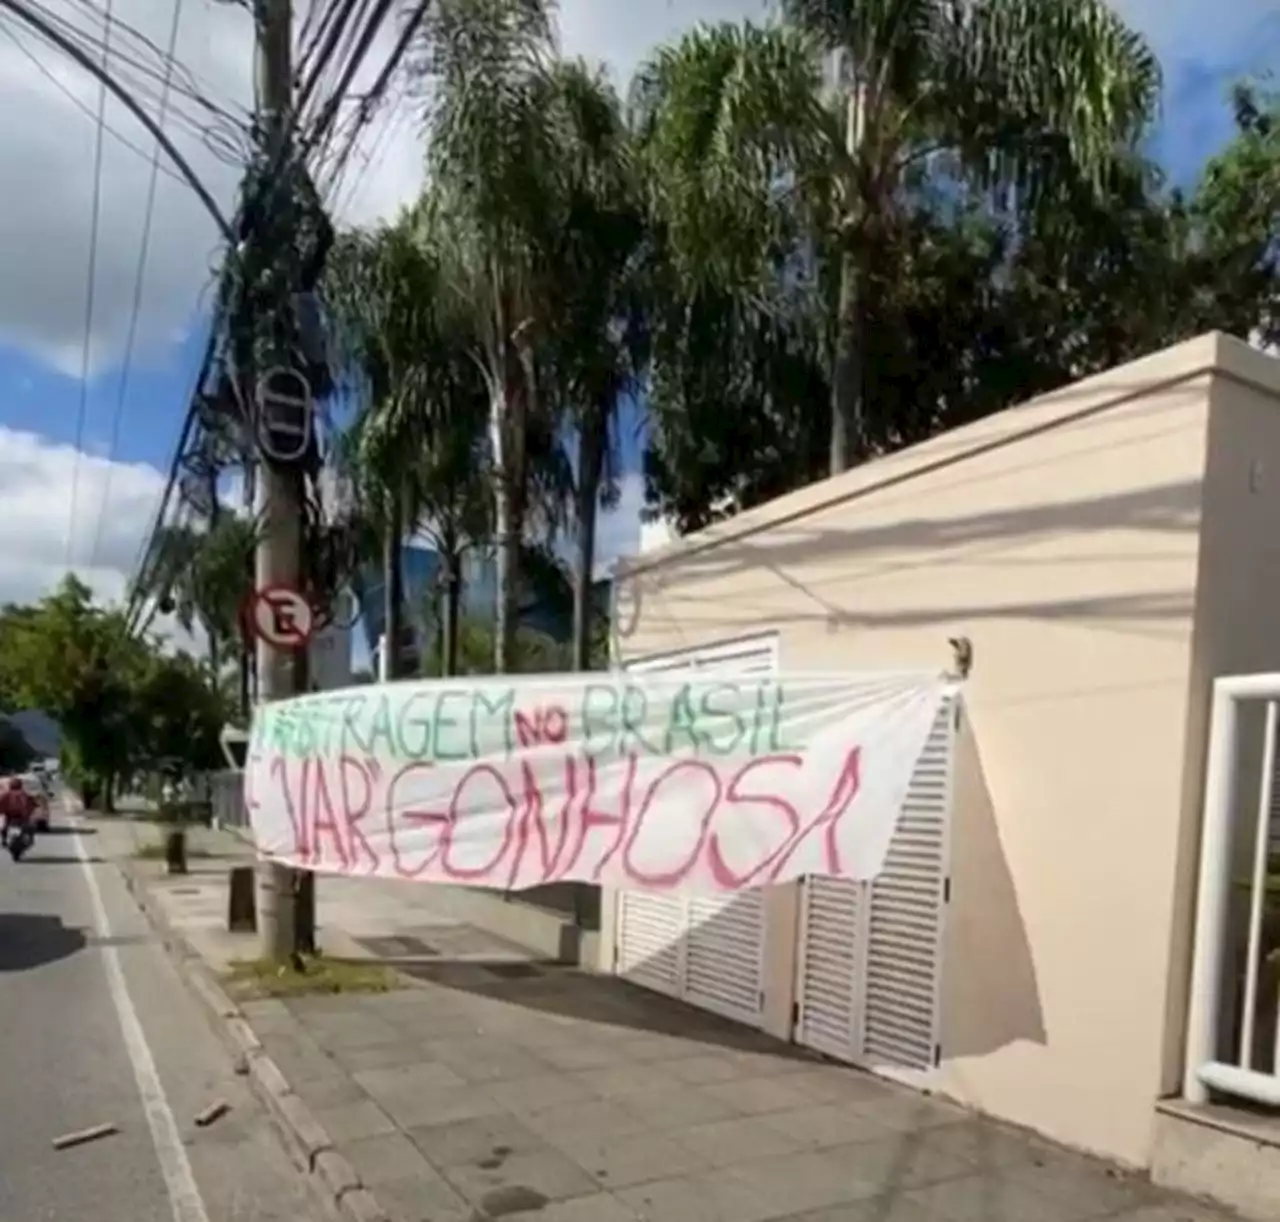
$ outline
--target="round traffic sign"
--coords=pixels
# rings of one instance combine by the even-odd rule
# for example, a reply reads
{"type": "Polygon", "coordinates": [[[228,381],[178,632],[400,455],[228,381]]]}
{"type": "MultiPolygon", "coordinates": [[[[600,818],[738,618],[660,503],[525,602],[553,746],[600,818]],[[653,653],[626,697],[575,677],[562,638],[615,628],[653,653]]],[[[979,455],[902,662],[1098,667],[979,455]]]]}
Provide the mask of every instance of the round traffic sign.
{"type": "Polygon", "coordinates": [[[285,585],[275,585],[254,592],[251,600],[248,619],[253,633],[267,643],[278,648],[296,648],[304,646],[314,631],[315,617],[312,606],[301,592],[285,585]]]}

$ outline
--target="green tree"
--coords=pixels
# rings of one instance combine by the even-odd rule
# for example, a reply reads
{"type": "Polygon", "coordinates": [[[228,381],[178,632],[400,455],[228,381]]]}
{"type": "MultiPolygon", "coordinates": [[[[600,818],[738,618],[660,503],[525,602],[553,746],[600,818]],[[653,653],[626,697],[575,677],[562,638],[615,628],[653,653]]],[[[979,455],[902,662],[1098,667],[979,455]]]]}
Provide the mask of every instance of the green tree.
{"type": "Polygon", "coordinates": [[[197,772],[220,769],[224,764],[219,738],[231,711],[225,698],[207,683],[201,664],[188,654],[169,655],[154,653],[140,669],[133,695],[137,739],[135,764],[183,780],[197,772]]]}
{"type": "MultiPolygon", "coordinates": [[[[465,615],[460,621],[454,674],[461,676],[482,676],[494,674],[495,627],[492,621],[465,615]]],[[[516,633],[516,647],[510,673],[554,673],[569,669],[571,649],[548,635],[521,624],[516,633]]],[[[428,677],[445,677],[437,655],[429,655],[423,660],[422,673],[428,677]]]]}
{"type": "Polygon", "coordinates": [[[144,571],[139,595],[158,601],[161,610],[170,611],[187,634],[199,628],[207,639],[209,672],[218,687],[226,647],[234,641],[241,660],[241,713],[247,711],[248,668],[243,664],[252,646],[242,622],[241,611],[253,588],[253,563],[257,537],[252,521],[235,513],[219,512],[205,527],[175,526],[165,527],[156,538],[152,562],[144,571]]]}
{"type": "Polygon", "coordinates": [[[347,441],[349,466],[372,540],[380,545],[385,582],[387,639],[402,640],[404,601],[400,549],[406,534],[426,533],[438,549],[445,589],[444,639],[447,654],[455,637],[463,558],[468,548],[488,534],[488,501],[482,477],[489,462],[484,427],[487,402],[484,383],[470,353],[471,336],[455,297],[444,284],[445,268],[432,228],[429,209],[404,214],[396,224],[374,232],[345,234],[332,261],[326,294],[343,338],[346,366],[362,391],[362,407],[347,441]]]}
{"type": "Polygon", "coordinates": [[[573,669],[590,668],[598,510],[617,503],[616,418],[621,400],[638,389],[647,361],[649,324],[644,271],[647,226],[634,146],[618,97],[603,75],[576,61],[559,64],[553,79],[572,137],[560,155],[566,219],[549,259],[559,272],[549,343],[551,382],[577,446],[574,479],[573,669]]]}
{"type": "Polygon", "coordinates": [[[830,345],[830,470],[840,471],[874,451],[874,432],[864,410],[868,321],[877,313],[876,297],[893,272],[891,254],[903,223],[903,195],[917,172],[945,162],[954,178],[974,181],[1000,199],[1032,197],[1063,177],[1101,187],[1107,180],[1117,148],[1131,146],[1145,128],[1159,91],[1159,66],[1142,41],[1100,0],[978,0],[966,6],[933,0],[787,0],[785,25],[701,28],[659,52],[638,80],[637,97],[658,212],[684,279],[734,287],[749,284],[764,301],[792,291],[794,275],[779,275],[798,253],[789,227],[798,216],[812,238],[807,257],[828,260],[834,301],[830,345]],[[822,53],[834,53],[838,68],[832,85],[822,79],[822,53]]]}
{"type": "Polygon", "coordinates": [[[1264,92],[1254,85],[1243,82],[1232,91],[1237,131],[1235,138],[1208,163],[1187,210],[1186,255],[1192,266],[1192,291],[1186,298],[1194,327],[1203,330],[1214,327],[1243,336],[1254,336],[1268,345],[1280,344],[1280,96],[1264,92]]]}
{"type": "Polygon", "coordinates": [[[70,781],[85,790],[86,801],[110,811],[120,781],[143,770],[163,770],[178,776],[221,766],[219,736],[229,714],[229,701],[209,681],[205,664],[189,655],[166,653],[154,637],[130,635],[123,611],[96,605],[88,588],[72,575],[52,594],[32,605],[5,607],[0,613],[0,681],[17,708],[41,710],[58,723],[62,731],[64,766],[70,781]]]}
{"type": "Polygon", "coordinates": [[[408,407],[408,388],[422,359],[417,349],[423,315],[432,308],[432,295],[421,256],[404,222],[375,233],[351,232],[340,237],[326,268],[326,299],[338,329],[341,373],[359,395],[359,416],[345,439],[345,465],[357,492],[363,541],[379,549],[384,580],[384,618],[388,675],[398,674],[403,636],[404,594],[400,554],[406,531],[406,517],[413,515],[408,467],[413,461],[418,421],[408,407]]]}
{"type": "Polygon", "coordinates": [[[68,752],[81,777],[100,785],[105,807],[110,810],[116,778],[127,772],[136,746],[136,683],[147,662],[148,644],[129,635],[123,613],[94,606],[89,588],[69,575],[57,591],[31,607],[6,608],[0,616],[0,666],[4,671],[3,687],[14,695],[17,707],[41,710],[59,723],[68,752]]]}
{"type": "MultiPolygon", "coordinates": [[[[537,0],[439,0],[424,25],[419,63],[427,104],[427,159],[432,225],[451,261],[447,280],[466,315],[473,340],[469,352],[485,383],[498,583],[495,660],[500,673],[512,663],[518,617],[520,547],[528,526],[538,437],[548,458],[555,458],[554,410],[547,400],[546,370],[537,359],[553,317],[557,278],[553,254],[565,221],[565,198],[559,177],[564,153],[574,134],[571,111],[557,82],[555,33],[547,5],[537,0]]],[[[543,476],[564,470],[562,462],[542,463],[543,476]]],[[[544,516],[554,519],[557,508],[553,497],[543,502],[544,516]]]]}
{"type": "Polygon", "coordinates": [[[0,771],[11,773],[26,769],[34,759],[35,755],[23,734],[7,717],[0,715],[0,771]]]}

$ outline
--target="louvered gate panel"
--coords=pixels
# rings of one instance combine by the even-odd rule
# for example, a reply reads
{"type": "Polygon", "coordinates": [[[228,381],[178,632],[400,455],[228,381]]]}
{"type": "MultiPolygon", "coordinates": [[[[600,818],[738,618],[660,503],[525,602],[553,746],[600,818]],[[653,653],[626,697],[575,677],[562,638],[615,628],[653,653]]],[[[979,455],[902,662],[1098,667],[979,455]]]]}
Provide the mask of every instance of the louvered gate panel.
{"type": "Polygon", "coordinates": [[[620,897],[618,910],[617,955],[617,974],[640,985],[678,998],[683,992],[686,911],[683,901],[662,896],[625,891],[620,897]]]}
{"type": "Polygon", "coordinates": [[[930,1069],[936,1062],[941,949],[948,869],[948,838],[952,747],[959,704],[949,698],[943,705],[913,777],[883,871],[870,885],[863,1006],[863,1043],[861,1059],[868,1064],[915,1069],[930,1069]]]}
{"type": "Polygon", "coordinates": [[[763,890],[756,889],[726,900],[716,897],[690,897],[689,902],[689,928],[686,937],[685,984],[686,1000],[707,1010],[738,1021],[757,1024],[761,1018],[764,932],[763,890]]]}
{"type": "MultiPolygon", "coordinates": [[[[765,940],[763,890],[755,889],[731,898],[694,897],[689,900],[689,928],[686,945],[686,999],[693,1004],[724,1017],[758,1026],[762,1016],[763,965],[765,940]]],[[[727,648],[697,659],[694,666],[698,673],[771,674],[776,668],[776,651],[771,647],[750,643],[727,648]]]]}
{"type": "MultiPolygon", "coordinates": [[[[685,994],[688,906],[682,897],[622,891],[618,899],[616,941],[616,973],[637,984],[682,999],[685,994]]],[[[625,669],[638,674],[670,674],[693,669],[688,659],[666,657],[633,663],[625,669]]]]}
{"type": "MultiPolygon", "coordinates": [[[[623,892],[618,902],[617,971],[635,982],[684,999],[710,1012],[757,1026],[761,1020],[765,929],[763,891],[753,890],[731,898],[699,897],[680,899],[623,892]]],[[[638,674],[671,674],[681,671],[768,674],[777,670],[776,642],[748,641],[670,657],[642,660],[625,668],[638,674]]]]}
{"type": "Polygon", "coordinates": [[[865,886],[848,880],[811,876],[804,881],[796,1027],[794,1038],[798,1043],[843,1061],[854,1060],[859,1043],[859,1024],[857,979],[861,972],[861,931],[865,886]]]}

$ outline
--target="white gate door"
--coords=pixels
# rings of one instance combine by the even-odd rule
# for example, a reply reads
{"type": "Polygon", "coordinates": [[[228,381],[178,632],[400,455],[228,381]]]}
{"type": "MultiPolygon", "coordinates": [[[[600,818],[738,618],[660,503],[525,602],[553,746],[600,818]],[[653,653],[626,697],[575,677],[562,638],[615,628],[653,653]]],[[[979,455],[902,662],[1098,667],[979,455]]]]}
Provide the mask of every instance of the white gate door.
{"type": "MultiPolygon", "coordinates": [[[[616,928],[616,972],[622,977],[736,1021],[759,1026],[764,1014],[763,974],[765,937],[763,890],[756,888],[733,897],[669,897],[625,891],[618,893],[616,928]]],[[[776,636],[636,662],[626,668],[639,673],[706,671],[769,674],[777,669],[776,636]]]]}
{"type": "Polygon", "coordinates": [[[882,874],[869,884],[828,878],[808,878],[803,885],[794,1040],[826,1055],[871,1068],[926,1071],[938,1063],[938,1002],[944,917],[949,895],[949,829],[953,744],[960,714],[959,695],[952,694],[943,704],[910,785],[882,874]]]}

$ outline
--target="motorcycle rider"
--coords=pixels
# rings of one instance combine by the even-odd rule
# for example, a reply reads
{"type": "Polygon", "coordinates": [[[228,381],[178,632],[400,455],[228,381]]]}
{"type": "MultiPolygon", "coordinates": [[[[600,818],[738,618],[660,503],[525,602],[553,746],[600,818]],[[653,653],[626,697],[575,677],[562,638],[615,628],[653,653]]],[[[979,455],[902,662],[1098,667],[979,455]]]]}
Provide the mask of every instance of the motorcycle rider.
{"type": "Polygon", "coordinates": [[[26,791],[20,776],[9,777],[6,789],[0,795],[0,848],[7,847],[11,831],[19,832],[26,827],[34,813],[35,802],[26,791]]]}

